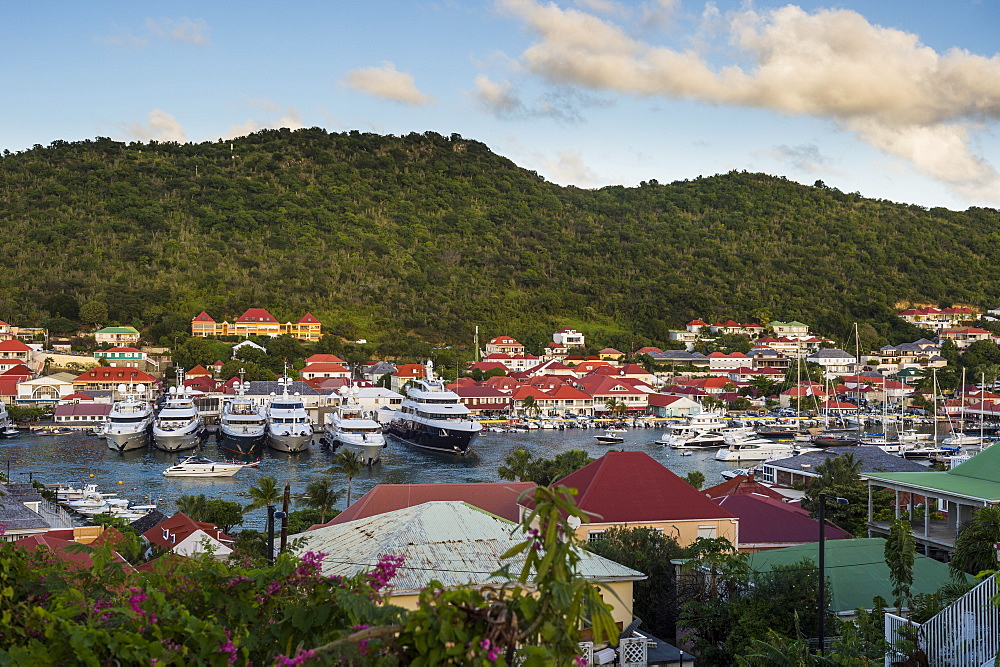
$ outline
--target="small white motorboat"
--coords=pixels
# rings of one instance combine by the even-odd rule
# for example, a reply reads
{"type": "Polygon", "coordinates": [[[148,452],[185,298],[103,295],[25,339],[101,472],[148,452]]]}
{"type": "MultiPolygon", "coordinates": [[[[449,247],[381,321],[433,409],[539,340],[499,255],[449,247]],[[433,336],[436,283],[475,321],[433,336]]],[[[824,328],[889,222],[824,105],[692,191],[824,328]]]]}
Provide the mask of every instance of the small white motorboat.
{"type": "Polygon", "coordinates": [[[172,477],[228,477],[234,475],[245,467],[255,467],[256,463],[247,464],[236,462],[217,462],[200,455],[180,457],[178,463],[163,471],[163,476],[172,477]]]}
{"type": "Polygon", "coordinates": [[[602,434],[593,436],[599,444],[615,444],[624,442],[624,438],[619,435],[613,430],[609,429],[602,434]]]}

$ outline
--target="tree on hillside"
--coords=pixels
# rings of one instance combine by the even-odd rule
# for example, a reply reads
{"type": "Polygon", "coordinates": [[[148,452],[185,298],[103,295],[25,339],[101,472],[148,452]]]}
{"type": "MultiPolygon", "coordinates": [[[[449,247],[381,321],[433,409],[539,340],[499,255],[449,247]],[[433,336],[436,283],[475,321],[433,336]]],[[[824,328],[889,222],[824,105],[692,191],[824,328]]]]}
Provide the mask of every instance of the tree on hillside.
{"type": "Polygon", "coordinates": [[[106,305],[100,301],[90,301],[83,304],[79,310],[79,316],[81,321],[87,324],[97,325],[108,321],[108,310],[106,305]]]}

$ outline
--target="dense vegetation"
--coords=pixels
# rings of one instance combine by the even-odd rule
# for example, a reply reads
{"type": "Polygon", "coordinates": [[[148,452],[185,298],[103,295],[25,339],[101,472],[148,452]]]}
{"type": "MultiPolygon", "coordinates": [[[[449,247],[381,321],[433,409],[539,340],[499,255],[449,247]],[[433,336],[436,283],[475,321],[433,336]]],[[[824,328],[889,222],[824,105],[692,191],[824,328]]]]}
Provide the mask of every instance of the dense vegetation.
{"type": "Polygon", "coordinates": [[[664,185],[651,181],[633,189],[616,186],[593,190],[557,186],[495,154],[480,142],[428,132],[397,137],[351,132],[337,135],[314,129],[262,131],[230,142],[124,144],[105,138],[76,142],[57,141],[0,159],[0,319],[24,325],[75,315],[83,321],[106,314],[109,322],[148,327],[172,318],[187,321],[201,310],[230,321],[249,306],[264,306],[284,322],[313,311],[330,332],[350,338],[398,338],[403,332],[432,343],[468,344],[476,324],[486,336],[506,333],[520,338],[570,325],[623,346],[664,342],[668,331],[693,318],[801,319],[828,335],[850,338],[854,320],[869,324],[862,333],[874,343],[905,337],[893,315],[899,302],[996,306],[1000,288],[991,275],[1000,258],[1000,212],[976,208],[960,212],[870,200],[817,183],[814,188],[762,174],[738,172],[664,185]]]}

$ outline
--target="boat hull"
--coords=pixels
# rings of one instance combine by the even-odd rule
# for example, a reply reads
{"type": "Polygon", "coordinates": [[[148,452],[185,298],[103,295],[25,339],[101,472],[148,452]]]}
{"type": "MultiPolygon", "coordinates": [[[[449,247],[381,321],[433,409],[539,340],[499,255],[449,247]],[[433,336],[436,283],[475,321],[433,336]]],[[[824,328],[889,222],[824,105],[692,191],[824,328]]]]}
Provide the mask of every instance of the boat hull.
{"type": "Polygon", "coordinates": [[[153,444],[155,448],[162,451],[171,452],[182,451],[195,448],[202,443],[206,435],[206,431],[203,425],[199,429],[182,432],[176,431],[167,431],[161,432],[154,429],[153,436],[153,444]]]}
{"type": "Polygon", "coordinates": [[[267,436],[267,444],[269,448],[279,451],[289,453],[299,453],[304,451],[308,451],[311,446],[313,438],[312,433],[306,434],[278,434],[269,432],[267,436]]]}
{"type": "Polygon", "coordinates": [[[472,440],[478,434],[479,430],[459,430],[442,428],[410,420],[395,420],[388,425],[388,433],[407,445],[426,450],[452,454],[463,456],[467,454],[472,440]]]}
{"type": "Polygon", "coordinates": [[[149,430],[142,430],[142,431],[123,433],[107,433],[105,438],[109,449],[121,452],[134,450],[143,448],[147,446],[149,442],[149,430]]]}
{"type": "Polygon", "coordinates": [[[219,440],[219,444],[222,449],[233,454],[244,456],[256,456],[260,454],[265,437],[263,432],[256,434],[230,433],[223,427],[219,440]]]}

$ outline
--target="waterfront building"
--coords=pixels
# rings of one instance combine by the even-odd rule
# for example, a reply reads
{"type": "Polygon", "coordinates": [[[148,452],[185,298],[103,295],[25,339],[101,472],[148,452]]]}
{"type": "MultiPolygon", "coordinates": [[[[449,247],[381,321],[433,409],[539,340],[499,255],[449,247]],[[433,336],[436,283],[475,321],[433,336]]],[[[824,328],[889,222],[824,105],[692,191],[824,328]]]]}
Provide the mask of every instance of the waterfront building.
{"type": "Polygon", "coordinates": [[[114,392],[116,400],[122,397],[118,389],[120,384],[126,386],[124,394],[138,394],[138,386],[145,385],[145,392],[139,396],[146,400],[153,400],[158,396],[160,383],[156,378],[134,367],[119,367],[100,366],[89,369],[73,380],[74,393],[94,391],[110,391],[114,392]]]}

